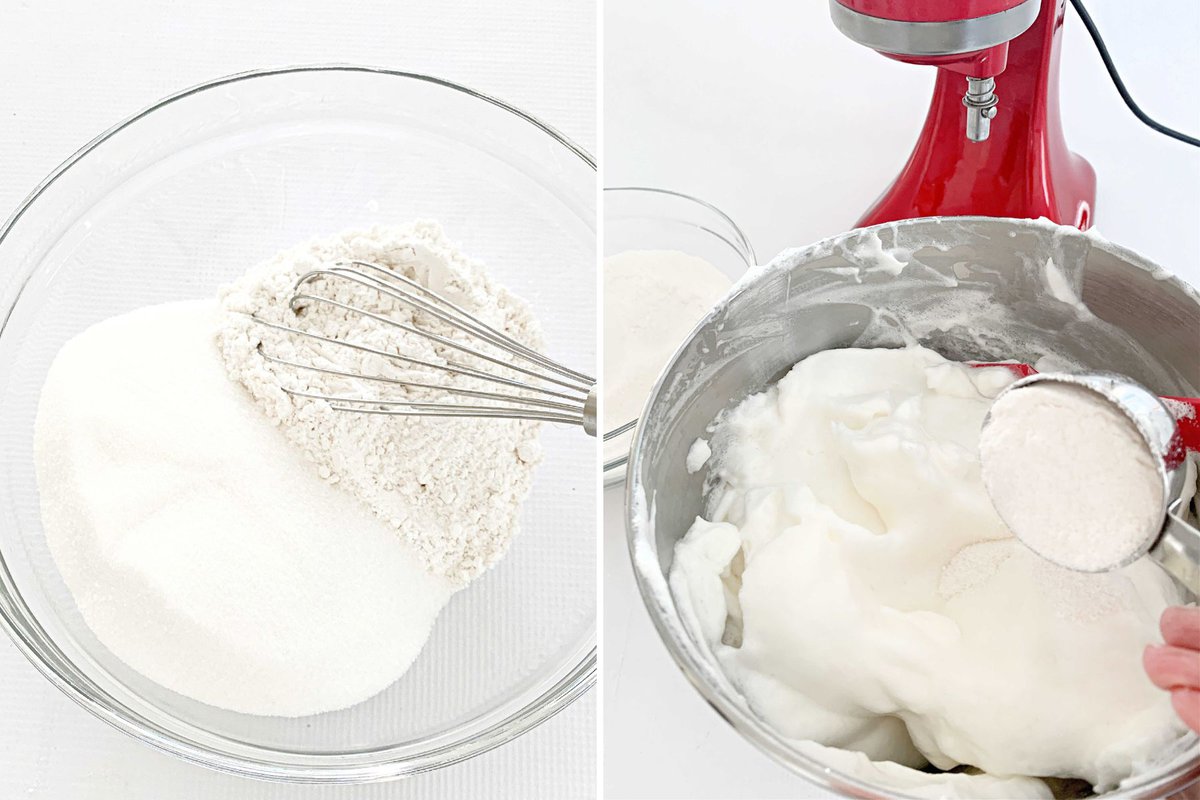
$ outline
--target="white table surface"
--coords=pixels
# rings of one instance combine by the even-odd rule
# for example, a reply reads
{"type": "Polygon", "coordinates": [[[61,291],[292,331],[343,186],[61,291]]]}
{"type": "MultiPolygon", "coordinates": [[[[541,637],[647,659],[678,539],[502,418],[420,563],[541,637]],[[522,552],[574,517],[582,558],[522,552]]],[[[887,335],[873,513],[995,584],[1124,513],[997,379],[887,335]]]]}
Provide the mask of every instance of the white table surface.
{"type": "MultiPolygon", "coordinates": [[[[735,3],[724,0],[605,0],[604,175],[605,185],[644,185],[676,189],[714,202],[745,229],[762,263],[787,246],[802,245],[848,228],[901,168],[924,118],[934,70],[891,62],[847,40],[832,27],[824,0],[781,0],[735,3]]],[[[604,775],[606,795],[613,798],[818,798],[831,796],[797,778],[747,744],[704,703],[670,660],[637,595],[625,548],[619,489],[605,493],[603,672],[604,775]]],[[[1069,144],[1090,159],[1098,174],[1097,231],[1142,253],[1200,287],[1200,152],[1148,130],[1123,107],[1078,19],[1068,12],[1062,61],[1063,118],[1069,144]]],[[[1200,134],[1200,109],[1184,76],[1200,74],[1200,6],[1193,0],[1162,0],[1153,4],[1087,0],[1134,97],[1153,117],[1195,135],[1200,134]]],[[[1003,75],[997,89],[1003,103],[1003,75]]]]}
{"type": "MultiPolygon", "coordinates": [[[[0,5],[0,216],[5,217],[49,171],[97,133],[163,96],[214,77],[259,67],[321,62],[353,62],[434,74],[494,94],[544,119],[594,153],[596,145],[596,0],[505,0],[439,0],[435,3],[398,3],[393,0],[262,2],[235,0],[165,3],[152,0],[108,0],[102,3],[11,0],[0,5]]],[[[400,782],[366,787],[321,788],[272,785],[224,776],[157,753],[101,723],[46,683],[4,636],[0,638],[0,798],[47,798],[51,800],[234,799],[364,800],[382,798],[583,798],[595,796],[597,699],[594,691],[549,722],[502,748],[452,768],[400,782]]]]}

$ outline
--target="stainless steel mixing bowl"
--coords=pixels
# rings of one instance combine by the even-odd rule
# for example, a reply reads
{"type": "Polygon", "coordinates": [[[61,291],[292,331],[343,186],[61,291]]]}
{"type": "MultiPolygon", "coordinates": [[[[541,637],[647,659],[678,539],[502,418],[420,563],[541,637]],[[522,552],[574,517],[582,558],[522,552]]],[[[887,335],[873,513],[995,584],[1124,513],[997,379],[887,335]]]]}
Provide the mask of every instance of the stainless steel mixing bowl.
{"type": "MultiPolygon", "coordinates": [[[[692,333],[662,374],[643,412],[629,467],[627,521],[630,550],[640,591],[661,637],[685,675],[724,718],[755,745],[812,782],[858,798],[911,797],[890,787],[869,784],[803,755],[751,712],[704,645],[681,620],[666,583],[675,544],[703,509],[703,473],[689,474],[684,466],[688,449],[719,412],[781,377],[794,363],[820,350],[853,346],[900,346],[912,339],[954,360],[1017,360],[1032,364],[1049,355],[1060,365],[1119,371],[1161,394],[1193,396],[1200,390],[1200,299],[1195,290],[1136,254],[1088,234],[1044,222],[968,217],[917,219],[849,232],[805,248],[785,251],[764,268],[747,276],[692,333]],[[900,262],[876,257],[888,251],[898,254],[900,262]]],[[[1109,797],[1150,798],[1167,796],[1200,778],[1196,739],[1192,735],[1174,759],[1132,779],[1109,797]]]]}

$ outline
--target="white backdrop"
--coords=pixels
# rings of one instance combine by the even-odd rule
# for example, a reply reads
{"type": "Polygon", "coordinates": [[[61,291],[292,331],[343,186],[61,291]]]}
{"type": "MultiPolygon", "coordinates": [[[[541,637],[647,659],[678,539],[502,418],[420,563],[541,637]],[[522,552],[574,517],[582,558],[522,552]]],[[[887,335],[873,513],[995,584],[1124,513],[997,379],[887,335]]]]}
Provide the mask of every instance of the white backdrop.
{"type": "MultiPolygon", "coordinates": [[[[746,231],[762,263],[785,247],[804,244],[848,229],[903,165],[925,116],[934,69],[894,63],[849,41],[833,28],[825,0],[781,0],[735,3],[728,0],[605,0],[604,179],[607,186],[640,185],[677,189],[717,204],[746,231]]],[[[702,701],[668,657],[638,598],[625,549],[619,489],[605,495],[604,745],[606,793],[612,798],[814,798],[830,796],[798,779],[747,744],[702,701]]],[[[1123,106],[1082,26],[1069,10],[1062,59],[1062,108],[1068,144],[1089,159],[1098,173],[1097,230],[1110,239],[1142,253],[1200,287],[1200,151],[1148,130],[1123,106]]],[[[1086,0],[1132,93],[1151,116],[1194,135],[1200,134],[1200,113],[1188,77],[1200,74],[1200,5],[1194,0],[1158,0],[1152,3],[1086,0]]],[[[996,88],[1003,104],[1003,75],[996,88]]]]}
{"type": "MultiPolygon", "coordinates": [[[[217,76],[259,67],[319,62],[354,62],[435,74],[496,95],[540,117],[594,153],[596,145],[596,5],[594,0],[507,0],[503,3],[470,0],[406,3],[393,0],[262,2],[211,0],[182,4],[137,0],[109,0],[103,3],[5,0],[0,3],[0,189],[0,218],[5,217],[50,170],[100,131],[165,95],[217,76]]],[[[456,767],[397,783],[365,787],[328,788],[275,786],[219,775],[160,754],[108,728],[46,683],[5,638],[0,636],[0,797],[60,800],[238,799],[369,800],[410,797],[581,798],[594,796],[596,695],[594,691],[552,720],[509,745],[456,767]]]]}

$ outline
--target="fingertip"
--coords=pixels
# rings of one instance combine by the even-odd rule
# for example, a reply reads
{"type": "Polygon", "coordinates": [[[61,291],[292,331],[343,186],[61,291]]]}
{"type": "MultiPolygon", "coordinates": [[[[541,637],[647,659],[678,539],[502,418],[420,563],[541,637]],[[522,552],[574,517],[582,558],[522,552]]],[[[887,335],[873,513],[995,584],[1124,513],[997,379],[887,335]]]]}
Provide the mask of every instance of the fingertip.
{"type": "Polygon", "coordinates": [[[1173,606],[1165,609],[1160,618],[1160,630],[1166,643],[1170,645],[1194,649],[1200,649],[1200,607],[1190,606],[1173,606]]]}
{"type": "Polygon", "coordinates": [[[1144,654],[1143,660],[1145,672],[1154,684],[1165,690],[1180,689],[1200,690],[1200,652],[1173,646],[1150,646],[1144,654]]]}
{"type": "Polygon", "coordinates": [[[1200,606],[1190,605],[1173,605],[1165,608],[1162,614],[1162,618],[1186,621],[1200,619],[1200,606]]]}
{"type": "Polygon", "coordinates": [[[1161,676],[1161,658],[1158,653],[1164,648],[1154,645],[1146,645],[1143,651],[1142,659],[1144,671],[1153,684],[1163,689],[1169,689],[1170,687],[1164,685],[1161,676]]]}

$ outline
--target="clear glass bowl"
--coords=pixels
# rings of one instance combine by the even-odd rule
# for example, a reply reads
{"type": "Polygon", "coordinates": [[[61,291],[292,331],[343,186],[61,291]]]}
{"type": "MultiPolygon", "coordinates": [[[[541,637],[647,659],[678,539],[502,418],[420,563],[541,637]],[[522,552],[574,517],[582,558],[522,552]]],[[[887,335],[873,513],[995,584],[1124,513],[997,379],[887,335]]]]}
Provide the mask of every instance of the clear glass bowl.
{"type": "MultiPolygon", "coordinates": [[[[756,264],[755,255],[747,237],[728,215],[709,203],[681,193],[663,189],[636,187],[617,187],[604,189],[604,257],[632,250],[674,250],[704,259],[735,281],[756,264]]],[[[637,420],[604,420],[603,453],[604,486],[615,485],[623,480],[637,420]]]]}
{"type": "Polygon", "coordinates": [[[550,356],[581,370],[595,369],[595,295],[578,289],[595,283],[595,161],[541,121],[494,99],[432,77],[338,65],[282,69],[231,76],[179,93],[126,120],[88,144],[44,181],[0,229],[0,606],[0,621],[23,653],[58,687],[104,721],[165,751],[234,774],[284,780],[339,783],[388,779],[455,763],[506,742],[564,708],[595,681],[595,449],[582,431],[551,425],[542,430],[546,454],[511,552],[498,566],[449,602],[419,660],[401,680],[373,699],[343,711],[296,719],[249,716],[217,709],[170,692],[129,669],[99,643],[84,624],[47,551],[40,524],[32,457],[33,424],[39,392],[52,357],[68,338],[98,320],[152,303],[210,295],[255,262],[299,241],[378,223],[434,218],[470,254],[485,261],[498,280],[529,301],[542,322],[550,356]]]}

